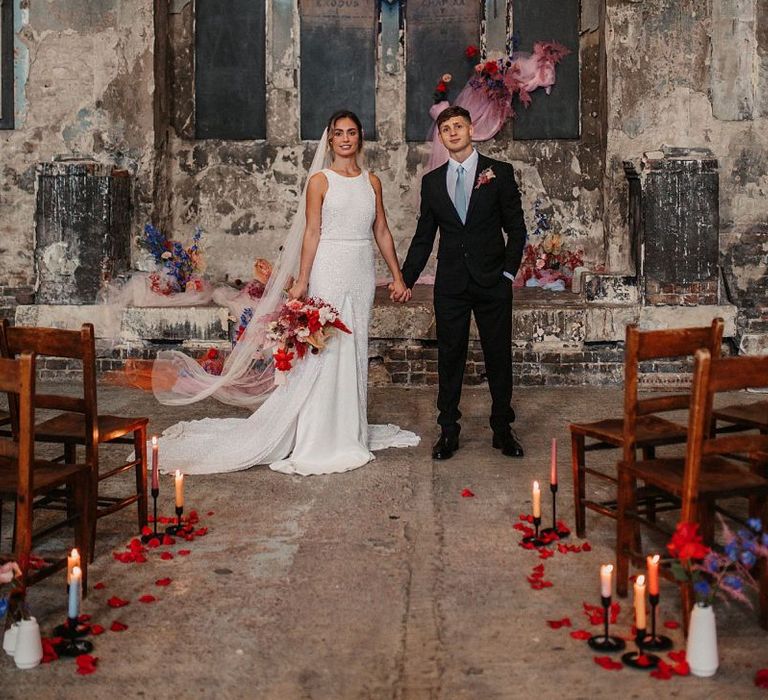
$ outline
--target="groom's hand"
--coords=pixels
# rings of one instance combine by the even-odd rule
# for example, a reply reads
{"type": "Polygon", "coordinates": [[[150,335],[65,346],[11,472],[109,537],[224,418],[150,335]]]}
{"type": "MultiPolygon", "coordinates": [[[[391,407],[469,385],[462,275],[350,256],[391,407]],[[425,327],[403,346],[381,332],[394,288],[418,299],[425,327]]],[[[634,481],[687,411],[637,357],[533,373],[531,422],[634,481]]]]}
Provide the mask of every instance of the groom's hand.
{"type": "Polygon", "coordinates": [[[401,282],[393,282],[388,285],[388,289],[390,292],[390,300],[394,302],[404,303],[411,299],[411,290],[405,286],[405,284],[401,282]]]}

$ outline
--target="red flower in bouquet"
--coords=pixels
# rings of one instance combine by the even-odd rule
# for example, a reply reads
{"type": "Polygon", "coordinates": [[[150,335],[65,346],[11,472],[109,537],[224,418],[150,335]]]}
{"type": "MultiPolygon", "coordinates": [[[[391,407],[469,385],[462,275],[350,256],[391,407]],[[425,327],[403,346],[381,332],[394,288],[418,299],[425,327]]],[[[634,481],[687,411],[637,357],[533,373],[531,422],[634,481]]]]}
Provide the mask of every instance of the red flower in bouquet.
{"type": "Polygon", "coordinates": [[[285,372],[290,370],[292,366],[291,361],[294,357],[294,353],[281,348],[274,353],[275,366],[277,370],[285,372]]]}
{"type": "Polygon", "coordinates": [[[466,47],[464,54],[465,53],[466,58],[473,59],[478,55],[479,51],[478,47],[474,45],[470,45],[466,47]]]}
{"type": "Polygon", "coordinates": [[[675,532],[667,546],[669,553],[673,556],[681,560],[698,559],[704,559],[710,551],[709,547],[703,544],[702,538],[698,531],[698,523],[682,522],[677,525],[675,532]]]}

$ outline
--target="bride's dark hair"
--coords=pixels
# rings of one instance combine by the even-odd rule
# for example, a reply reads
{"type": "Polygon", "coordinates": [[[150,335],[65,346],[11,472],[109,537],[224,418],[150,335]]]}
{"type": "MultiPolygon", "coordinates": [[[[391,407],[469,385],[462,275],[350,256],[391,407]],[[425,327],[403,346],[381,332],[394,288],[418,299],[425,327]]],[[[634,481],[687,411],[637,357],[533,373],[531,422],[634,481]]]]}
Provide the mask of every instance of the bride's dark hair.
{"type": "Polygon", "coordinates": [[[328,122],[328,134],[329,142],[336,124],[341,119],[348,118],[354,122],[358,130],[359,134],[358,153],[362,151],[364,139],[362,124],[358,116],[354,112],[347,110],[337,110],[330,118],[328,122]]]}

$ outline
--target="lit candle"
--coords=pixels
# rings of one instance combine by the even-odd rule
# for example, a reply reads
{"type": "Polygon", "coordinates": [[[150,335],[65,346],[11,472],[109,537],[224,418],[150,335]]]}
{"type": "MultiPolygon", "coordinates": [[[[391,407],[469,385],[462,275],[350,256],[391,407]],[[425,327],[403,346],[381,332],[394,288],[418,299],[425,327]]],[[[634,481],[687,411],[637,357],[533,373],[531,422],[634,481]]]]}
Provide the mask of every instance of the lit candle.
{"type": "Polygon", "coordinates": [[[533,517],[536,518],[540,518],[541,514],[541,493],[539,483],[538,481],[534,481],[532,491],[533,517]]]}
{"type": "Polygon", "coordinates": [[[609,564],[600,566],[600,581],[601,597],[608,598],[612,596],[612,581],[613,565],[609,564]]]}
{"type": "Polygon", "coordinates": [[[152,436],[152,465],[151,488],[152,490],[159,491],[159,469],[158,456],[159,448],[157,436],[152,436]]]}
{"type": "Polygon", "coordinates": [[[79,615],[81,594],[82,576],[82,571],[79,566],[75,566],[72,570],[68,596],[68,617],[71,619],[77,619],[79,615]]]}
{"type": "Polygon", "coordinates": [[[551,485],[557,486],[558,482],[557,457],[557,439],[552,437],[551,446],[551,457],[550,480],[551,485]]]}
{"type": "Polygon", "coordinates": [[[176,508],[183,508],[184,504],[184,475],[178,470],[176,470],[175,475],[175,502],[176,508]]]}
{"type": "Polygon", "coordinates": [[[646,591],[645,576],[641,575],[637,577],[634,586],[634,597],[635,619],[636,629],[646,629],[646,608],[645,595],[646,591]]]}
{"type": "Polygon", "coordinates": [[[78,550],[75,547],[67,557],[67,584],[69,585],[71,581],[72,577],[72,572],[74,567],[79,567],[81,562],[80,557],[78,550]]]}
{"type": "Polygon", "coordinates": [[[648,594],[654,596],[659,594],[659,584],[658,580],[660,555],[657,554],[647,557],[648,579],[648,594]]]}

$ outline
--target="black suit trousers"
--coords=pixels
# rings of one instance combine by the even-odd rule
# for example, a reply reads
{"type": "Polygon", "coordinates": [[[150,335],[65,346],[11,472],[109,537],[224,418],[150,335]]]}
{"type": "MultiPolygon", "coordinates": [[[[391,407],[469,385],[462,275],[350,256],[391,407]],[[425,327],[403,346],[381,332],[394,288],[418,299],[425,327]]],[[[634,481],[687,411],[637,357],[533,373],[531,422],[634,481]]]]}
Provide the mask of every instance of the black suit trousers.
{"type": "Polygon", "coordinates": [[[439,413],[438,422],[445,432],[457,431],[460,417],[459,406],[468,348],[471,315],[474,314],[484,356],[486,372],[492,399],[490,425],[494,432],[505,432],[515,417],[511,407],[512,381],[511,334],[512,328],[512,282],[504,277],[494,287],[481,287],[471,280],[462,292],[435,291],[434,302],[438,348],[438,363],[439,383],[437,405],[439,413]]]}

